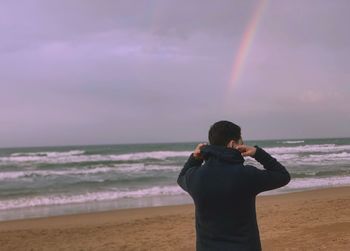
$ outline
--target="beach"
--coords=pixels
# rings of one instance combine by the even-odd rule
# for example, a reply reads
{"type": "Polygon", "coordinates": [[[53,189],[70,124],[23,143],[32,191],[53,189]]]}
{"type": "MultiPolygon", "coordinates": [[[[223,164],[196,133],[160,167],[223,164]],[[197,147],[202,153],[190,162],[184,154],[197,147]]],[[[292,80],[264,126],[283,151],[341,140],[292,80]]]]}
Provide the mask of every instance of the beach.
{"type": "MultiPolygon", "coordinates": [[[[43,218],[4,221],[0,222],[0,244],[1,250],[151,250],[195,250],[194,206],[190,204],[185,205],[141,208],[121,209],[111,211],[47,217],[43,218]]],[[[256,203],[258,223],[263,250],[350,250],[350,186],[305,191],[274,195],[257,196],[256,203]]]]}

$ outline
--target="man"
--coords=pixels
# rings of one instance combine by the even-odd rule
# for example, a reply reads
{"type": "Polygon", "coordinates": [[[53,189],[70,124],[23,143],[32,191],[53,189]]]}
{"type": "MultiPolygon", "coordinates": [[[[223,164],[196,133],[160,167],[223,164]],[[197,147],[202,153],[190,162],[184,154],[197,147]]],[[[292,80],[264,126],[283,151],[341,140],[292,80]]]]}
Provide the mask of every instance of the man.
{"type": "Polygon", "coordinates": [[[177,182],[181,188],[188,192],[194,201],[195,207],[196,241],[196,251],[208,250],[212,251],[261,250],[260,237],[256,217],[255,199],[257,194],[269,190],[278,188],[288,184],[291,178],[289,173],[283,165],[261,148],[257,146],[253,147],[244,145],[242,140],[240,127],[229,121],[219,121],[212,125],[209,131],[209,145],[204,143],[198,145],[185,164],[178,177],[177,182]],[[265,170],[259,169],[251,165],[243,165],[245,156],[252,157],[264,166],[265,170]]]}

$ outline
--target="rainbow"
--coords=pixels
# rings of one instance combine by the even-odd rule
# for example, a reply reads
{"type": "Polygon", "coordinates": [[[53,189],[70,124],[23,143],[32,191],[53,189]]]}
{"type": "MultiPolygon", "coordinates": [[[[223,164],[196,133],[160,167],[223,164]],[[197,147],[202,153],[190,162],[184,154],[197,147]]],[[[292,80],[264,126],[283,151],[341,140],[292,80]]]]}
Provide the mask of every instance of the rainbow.
{"type": "Polygon", "coordinates": [[[259,22],[266,7],[268,0],[258,0],[258,3],[248,24],[245,30],[236,56],[233,64],[229,82],[228,94],[231,96],[232,92],[238,81],[242,72],[243,67],[253,40],[257,30],[259,22]]]}

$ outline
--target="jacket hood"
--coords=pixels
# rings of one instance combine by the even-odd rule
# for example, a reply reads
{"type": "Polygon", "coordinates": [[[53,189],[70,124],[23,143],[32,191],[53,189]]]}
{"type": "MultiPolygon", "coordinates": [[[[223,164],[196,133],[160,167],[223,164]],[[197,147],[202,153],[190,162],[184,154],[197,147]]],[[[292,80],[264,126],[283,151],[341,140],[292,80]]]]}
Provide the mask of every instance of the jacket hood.
{"type": "Polygon", "coordinates": [[[207,160],[211,158],[215,158],[221,160],[232,163],[243,163],[244,159],[239,151],[235,149],[226,147],[225,146],[211,145],[206,145],[201,148],[201,154],[204,160],[207,160]]]}

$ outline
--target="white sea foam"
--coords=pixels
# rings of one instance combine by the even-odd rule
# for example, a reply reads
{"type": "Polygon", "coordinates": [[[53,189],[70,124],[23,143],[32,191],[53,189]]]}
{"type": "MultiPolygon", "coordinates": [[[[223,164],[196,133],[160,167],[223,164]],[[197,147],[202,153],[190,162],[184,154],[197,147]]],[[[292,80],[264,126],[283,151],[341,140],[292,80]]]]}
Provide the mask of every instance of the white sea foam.
{"type": "Polygon", "coordinates": [[[284,141],[281,143],[289,144],[293,144],[304,143],[304,140],[295,140],[293,141],[284,141]]]}
{"type": "Polygon", "coordinates": [[[337,161],[346,160],[350,160],[350,152],[343,152],[339,153],[323,154],[312,154],[308,156],[304,159],[308,159],[310,161],[318,161],[316,162],[325,161],[337,161]]]}
{"type": "Polygon", "coordinates": [[[281,154],[277,155],[277,157],[279,161],[283,161],[294,160],[298,158],[298,154],[281,154]]]}
{"type": "Polygon", "coordinates": [[[123,172],[127,173],[132,172],[138,172],[157,171],[181,171],[179,170],[183,167],[179,166],[171,165],[145,165],[142,163],[136,163],[138,164],[127,165],[129,164],[121,165],[115,165],[115,166],[119,172],[123,172]]]}
{"type": "Polygon", "coordinates": [[[45,152],[45,155],[20,155],[18,154],[7,157],[1,157],[0,162],[7,163],[20,163],[24,162],[45,163],[71,163],[88,162],[111,161],[134,161],[146,159],[158,159],[163,160],[170,157],[183,157],[188,156],[192,153],[188,151],[160,151],[142,152],[126,154],[117,154],[102,155],[98,154],[92,155],[83,155],[84,151],[71,151],[66,153],[50,152],[45,152]]]}
{"type": "Polygon", "coordinates": [[[35,176],[39,176],[43,177],[50,176],[59,176],[80,175],[78,176],[85,175],[91,175],[109,173],[137,173],[141,175],[146,172],[153,171],[178,171],[182,168],[179,166],[163,165],[159,166],[155,165],[146,165],[142,163],[138,163],[134,164],[127,164],[113,165],[113,167],[108,167],[84,168],[75,168],[59,170],[32,170],[16,171],[12,171],[0,172],[0,180],[8,180],[21,178],[25,178],[35,176]]]}
{"type": "Polygon", "coordinates": [[[75,169],[75,168],[67,170],[33,170],[23,171],[1,172],[0,175],[0,180],[16,179],[18,178],[34,176],[55,176],[76,175],[80,175],[95,174],[109,172],[114,170],[113,168],[105,167],[99,167],[101,168],[81,169],[75,169]]]}
{"type": "Polygon", "coordinates": [[[350,145],[345,145],[325,144],[319,144],[317,145],[308,145],[289,147],[269,147],[265,149],[268,152],[272,154],[278,154],[297,153],[306,153],[321,152],[323,153],[338,152],[350,150],[350,145]]]}
{"type": "Polygon", "coordinates": [[[98,201],[115,200],[123,198],[135,198],[170,195],[175,195],[184,194],[184,191],[178,186],[158,186],[154,187],[136,190],[126,191],[117,191],[119,190],[112,191],[92,192],[81,194],[73,195],[69,195],[63,194],[43,196],[29,197],[16,199],[2,200],[0,204],[0,210],[4,210],[29,207],[40,206],[60,205],[64,204],[81,203],[87,202],[98,201]]]}
{"type": "Polygon", "coordinates": [[[79,150],[70,150],[72,151],[60,152],[29,152],[27,153],[23,152],[17,153],[13,153],[10,155],[14,157],[23,156],[43,156],[52,157],[67,156],[76,155],[80,155],[85,153],[85,151],[79,150]]]}
{"type": "Polygon", "coordinates": [[[338,165],[344,165],[349,164],[350,158],[350,152],[340,152],[336,153],[331,153],[327,154],[323,153],[319,154],[312,154],[301,156],[297,155],[293,156],[289,155],[289,159],[287,154],[287,158],[283,157],[283,153],[282,155],[274,154],[274,155],[277,159],[278,160],[287,164],[295,166],[296,165],[331,165],[329,164],[338,165]]]}
{"type": "Polygon", "coordinates": [[[332,176],[334,177],[320,178],[300,178],[292,179],[290,183],[286,186],[286,188],[293,189],[308,188],[327,187],[332,186],[345,185],[350,184],[350,176],[332,176]]]}

